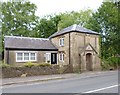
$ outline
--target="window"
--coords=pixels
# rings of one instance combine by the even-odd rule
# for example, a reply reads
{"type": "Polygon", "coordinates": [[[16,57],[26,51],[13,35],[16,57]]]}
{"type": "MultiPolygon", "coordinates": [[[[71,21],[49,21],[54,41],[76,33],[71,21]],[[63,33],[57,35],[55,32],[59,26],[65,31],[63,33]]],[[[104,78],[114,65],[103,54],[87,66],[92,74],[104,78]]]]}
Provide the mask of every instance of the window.
{"type": "Polygon", "coordinates": [[[55,60],[55,54],[53,54],[53,63],[55,60]]]}
{"type": "Polygon", "coordinates": [[[60,46],[64,46],[64,38],[60,38],[59,40],[59,44],[60,46]]]}
{"type": "Polygon", "coordinates": [[[38,61],[36,60],[37,58],[36,53],[32,52],[17,52],[16,55],[16,62],[21,62],[34,61],[38,61]]]}
{"type": "Polygon", "coordinates": [[[36,60],[36,53],[31,53],[30,58],[30,60],[36,60]]]}
{"type": "Polygon", "coordinates": [[[17,53],[17,60],[19,61],[23,60],[23,53],[17,53]]]}
{"type": "Polygon", "coordinates": [[[45,55],[46,63],[49,63],[51,60],[51,53],[46,53],[45,55]]]}
{"type": "Polygon", "coordinates": [[[29,61],[29,53],[24,53],[24,59],[25,61],[29,61]]]}
{"type": "Polygon", "coordinates": [[[64,53],[60,53],[59,56],[59,61],[62,61],[63,63],[64,59],[64,53]]]}

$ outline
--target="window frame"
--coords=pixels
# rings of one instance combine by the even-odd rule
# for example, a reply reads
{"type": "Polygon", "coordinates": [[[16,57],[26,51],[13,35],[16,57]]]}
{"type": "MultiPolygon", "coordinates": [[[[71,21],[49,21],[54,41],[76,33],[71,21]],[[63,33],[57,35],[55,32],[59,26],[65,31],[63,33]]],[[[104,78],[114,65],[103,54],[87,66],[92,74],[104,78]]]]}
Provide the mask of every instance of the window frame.
{"type": "Polygon", "coordinates": [[[23,60],[25,61],[29,61],[30,59],[30,53],[25,52],[24,54],[23,52],[23,60]],[[26,57],[25,54],[28,54],[26,57]],[[27,58],[29,59],[24,59],[27,58]]]}
{"type": "Polygon", "coordinates": [[[59,41],[59,46],[64,46],[64,38],[60,38],[59,41]]]}
{"type": "Polygon", "coordinates": [[[45,61],[46,63],[51,63],[51,53],[45,53],[45,61]],[[48,61],[50,61],[48,62],[48,61]],[[49,58],[48,57],[49,57],[49,58]],[[49,59],[49,60],[48,60],[49,59]]]}
{"type": "Polygon", "coordinates": [[[33,61],[31,62],[37,61],[37,52],[31,52],[27,51],[29,52],[25,51],[17,51],[16,54],[16,62],[26,62],[33,61]],[[18,60],[18,53],[22,53],[22,60],[18,60]],[[36,58],[33,60],[31,60],[31,53],[34,53],[36,55],[34,57],[36,58]],[[28,53],[28,60],[25,60],[25,53],[28,53]]]}
{"type": "Polygon", "coordinates": [[[64,62],[65,57],[64,59],[65,56],[64,53],[59,53],[59,60],[60,62],[64,62]]]}
{"type": "MultiPolygon", "coordinates": [[[[31,61],[35,61],[31,59],[31,57],[34,57],[32,56],[31,55],[33,52],[31,52],[30,55],[30,59],[31,61]]],[[[36,61],[37,61],[37,55],[36,54],[38,53],[34,53],[36,55],[34,56],[36,61]]]]}
{"type": "Polygon", "coordinates": [[[18,53],[21,53],[22,55],[22,56],[20,56],[19,57],[21,57],[21,59],[22,61],[23,59],[23,54],[22,52],[19,52],[17,53],[16,54],[16,62],[17,62],[21,61],[19,59],[18,60],[18,53]]]}

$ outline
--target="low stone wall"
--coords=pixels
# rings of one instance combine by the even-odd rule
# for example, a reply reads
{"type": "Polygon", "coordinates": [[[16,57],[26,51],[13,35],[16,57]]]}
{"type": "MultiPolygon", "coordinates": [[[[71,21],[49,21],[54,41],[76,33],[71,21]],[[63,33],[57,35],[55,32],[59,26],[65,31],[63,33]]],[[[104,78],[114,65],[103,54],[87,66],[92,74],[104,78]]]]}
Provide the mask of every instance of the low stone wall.
{"type": "Polygon", "coordinates": [[[5,68],[7,67],[3,68],[2,69],[2,78],[10,78],[17,77],[21,77],[24,76],[22,77],[31,76],[46,75],[56,74],[65,73],[71,73],[72,71],[70,67],[69,69],[69,65],[67,66],[66,65],[62,67],[58,66],[60,65],[56,65],[54,66],[50,66],[40,67],[34,66],[30,68],[28,67],[9,67],[5,68]],[[64,72],[61,72],[61,67],[62,69],[64,72]],[[67,68],[67,71],[66,69],[67,68]]]}
{"type": "Polygon", "coordinates": [[[61,65],[59,69],[60,69],[60,72],[61,74],[66,73],[73,73],[73,69],[72,65],[61,65]]]}

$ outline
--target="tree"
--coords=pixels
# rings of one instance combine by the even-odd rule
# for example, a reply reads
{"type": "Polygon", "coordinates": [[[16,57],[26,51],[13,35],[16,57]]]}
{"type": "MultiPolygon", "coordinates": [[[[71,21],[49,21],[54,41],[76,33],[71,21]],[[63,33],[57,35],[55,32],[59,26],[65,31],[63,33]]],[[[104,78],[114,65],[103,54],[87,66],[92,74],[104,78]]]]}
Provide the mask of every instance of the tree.
{"type": "Polygon", "coordinates": [[[103,2],[103,3],[99,9],[98,8],[97,12],[93,13],[93,17],[91,17],[87,26],[87,28],[91,28],[89,29],[99,32],[101,35],[101,47],[102,58],[109,59],[111,58],[109,57],[114,57],[118,55],[120,55],[120,37],[119,22],[118,23],[120,11],[118,6],[118,2],[103,2]]]}
{"type": "Polygon", "coordinates": [[[33,31],[36,24],[37,18],[39,18],[35,16],[36,5],[29,2],[21,1],[17,2],[3,2],[1,3],[2,11],[1,19],[2,21],[1,20],[2,24],[2,42],[3,40],[5,35],[12,35],[27,36],[33,36],[33,32],[36,32],[34,31],[33,31]]]}
{"type": "Polygon", "coordinates": [[[56,15],[52,16],[53,15],[49,15],[45,17],[44,17],[41,19],[40,20],[36,27],[37,32],[36,37],[48,38],[50,36],[57,31],[58,27],[58,24],[60,20],[60,15],[56,15]]]}
{"type": "Polygon", "coordinates": [[[88,9],[86,10],[81,10],[78,12],[73,12],[75,11],[63,13],[61,15],[61,21],[59,22],[59,26],[58,24],[59,29],[62,29],[69,26],[74,24],[78,24],[85,27],[89,20],[89,19],[92,15],[90,14],[92,14],[92,10],[88,9]]]}

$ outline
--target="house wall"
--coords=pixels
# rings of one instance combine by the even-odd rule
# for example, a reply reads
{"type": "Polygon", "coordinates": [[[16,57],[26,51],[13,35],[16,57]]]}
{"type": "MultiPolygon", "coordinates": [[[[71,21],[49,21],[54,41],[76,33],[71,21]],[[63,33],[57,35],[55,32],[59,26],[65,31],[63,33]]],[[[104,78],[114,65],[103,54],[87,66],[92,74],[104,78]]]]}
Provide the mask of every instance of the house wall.
{"type": "MultiPolygon", "coordinates": [[[[4,50],[4,59],[5,57],[4,62],[9,64],[12,65],[21,66],[25,63],[27,62],[16,62],[16,52],[30,52],[32,51],[21,51],[19,50],[20,51],[15,50],[11,50],[7,51],[9,50],[4,50]],[[9,52],[9,53],[8,54],[8,52],[9,52]],[[7,60],[8,60],[8,61],[7,62],[7,60]]],[[[45,59],[44,54],[47,53],[57,53],[57,51],[33,51],[32,52],[36,52],[37,54],[37,61],[33,61],[33,63],[44,63],[45,61],[45,59]]]]}
{"type": "MultiPolygon", "coordinates": [[[[100,60],[98,56],[99,56],[99,37],[98,35],[88,34],[75,32],[71,32],[70,35],[70,55],[71,53],[70,58],[70,62],[73,66],[74,69],[77,70],[85,71],[86,69],[86,55],[87,53],[91,53],[92,54],[93,70],[101,69],[100,68],[100,60]],[[86,47],[84,46],[90,43],[91,44],[93,48],[97,51],[98,54],[97,54],[93,51],[84,51],[81,55],[80,52],[83,48],[84,47],[86,47]]],[[[51,39],[51,40],[55,46],[60,50],[58,51],[64,51],[65,53],[65,61],[63,62],[62,63],[58,61],[60,65],[63,64],[61,65],[69,64],[69,33],[68,33],[52,38],[51,39]],[[63,47],[59,46],[59,40],[62,36],[63,37],[65,42],[64,46],[63,47]]]]}
{"type": "Polygon", "coordinates": [[[75,69],[79,69],[80,70],[81,68],[81,71],[85,71],[86,69],[86,55],[87,53],[91,53],[92,55],[93,70],[101,69],[100,68],[100,60],[98,56],[99,56],[99,36],[97,35],[89,34],[74,32],[72,32],[71,35],[71,48],[72,46],[71,51],[71,57],[72,55],[71,60],[72,64],[73,62],[73,66],[75,69]],[[83,48],[84,47],[86,47],[84,46],[90,43],[91,44],[93,48],[97,51],[98,54],[97,54],[93,51],[84,51],[81,55],[80,52],[83,48]]]}
{"type": "Polygon", "coordinates": [[[55,37],[51,39],[52,43],[59,49],[58,54],[58,64],[61,65],[65,65],[69,64],[69,33],[65,34],[55,37]],[[64,62],[59,61],[59,56],[60,52],[64,52],[64,62]],[[59,44],[59,40],[60,38],[64,38],[64,46],[60,46],[59,44]]]}

